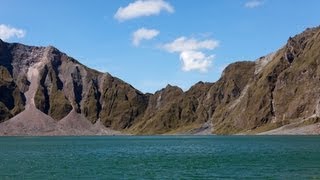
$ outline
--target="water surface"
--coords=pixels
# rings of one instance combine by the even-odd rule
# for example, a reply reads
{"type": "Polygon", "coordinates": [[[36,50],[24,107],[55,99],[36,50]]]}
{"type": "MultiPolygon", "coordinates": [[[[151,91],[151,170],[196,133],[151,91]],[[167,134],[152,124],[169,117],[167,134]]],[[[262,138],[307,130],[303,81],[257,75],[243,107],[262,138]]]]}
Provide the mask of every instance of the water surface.
{"type": "Polygon", "coordinates": [[[251,179],[320,179],[320,136],[115,136],[105,137],[94,136],[90,137],[0,137],[0,179],[44,179],[73,179],[77,178],[98,179],[217,179],[221,178],[232,179],[236,178],[251,179]]]}

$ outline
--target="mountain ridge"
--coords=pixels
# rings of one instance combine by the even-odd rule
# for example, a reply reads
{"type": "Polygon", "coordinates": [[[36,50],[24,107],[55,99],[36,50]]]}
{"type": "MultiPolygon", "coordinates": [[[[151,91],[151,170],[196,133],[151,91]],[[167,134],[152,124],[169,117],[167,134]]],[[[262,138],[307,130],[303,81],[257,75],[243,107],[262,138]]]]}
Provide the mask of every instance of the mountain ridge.
{"type": "Polygon", "coordinates": [[[294,128],[298,128],[297,133],[302,134],[320,134],[320,85],[320,27],[306,29],[302,33],[288,39],[287,44],[277,51],[261,57],[254,61],[242,61],[233,63],[227,66],[218,81],[212,83],[200,81],[185,91],[178,87],[169,85],[153,94],[140,92],[131,85],[107,73],[103,73],[85,66],[76,60],[52,46],[44,47],[27,46],[19,43],[7,43],[0,40],[0,135],[69,135],[118,134],[122,133],[137,134],[178,134],[182,133],[197,134],[255,134],[259,133],[272,134],[294,134],[294,128]]]}

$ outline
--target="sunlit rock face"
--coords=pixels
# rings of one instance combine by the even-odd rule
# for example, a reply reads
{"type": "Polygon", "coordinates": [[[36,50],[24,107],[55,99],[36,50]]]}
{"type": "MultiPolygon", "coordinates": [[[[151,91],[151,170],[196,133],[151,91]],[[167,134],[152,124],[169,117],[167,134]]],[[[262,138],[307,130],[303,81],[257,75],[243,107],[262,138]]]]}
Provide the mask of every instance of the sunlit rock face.
{"type": "Polygon", "coordinates": [[[114,130],[132,134],[201,133],[227,134],[244,133],[257,133],[275,129],[281,126],[288,125],[296,127],[318,123],[320,114],[320,27],[308,29],[298,35],[289,38],[287,44],[277,51],[253,61],[242,61],[231,64],[224,70],[220,79],[216,83],[199,82],[185,92],[178,87],[169,85],[153,94],[145,94],[119,79],[107,73],[102,73],[87,67],[53,47],[37,47],[0,41],[0,134],[8,134],[12,132],[26,134],[79,134],[87,132],[83,134],[107,134],[114,130]]]}

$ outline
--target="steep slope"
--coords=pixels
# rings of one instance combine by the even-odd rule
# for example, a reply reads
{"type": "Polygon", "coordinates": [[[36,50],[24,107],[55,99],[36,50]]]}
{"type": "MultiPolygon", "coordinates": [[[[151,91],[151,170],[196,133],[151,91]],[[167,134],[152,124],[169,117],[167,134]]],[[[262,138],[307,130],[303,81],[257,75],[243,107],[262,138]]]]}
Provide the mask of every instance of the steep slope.
{"type": "Polygon", "coordinates": [[[224,130],[225,128],[228,132],[226,133],[235,133],[239,129],[244,129],[247,122],[247,118],[242,118],[240,112],[235,112],[236,107],[245,108],[239,104],[246,100],[245,97],[248,92],[249,88],[249,82],[253,80],[254,74],[255,62],[237,62],[228,66],[223,72],[222,76],[210,89],[208,93],[208,97],[205,101],[204,104],[210,108],[209,115],[210,113],[210,120],[212,121],[214,129],[214,133],[225,133],[224,130]]]}
{"type": "Polygon", "coordinates": [[[214,83],[207,83],[199,82],[184,92],[178,87],[169,85],[153,94],[144,94],[121,80],[106,73],[102,73],[86,67],[57,49],[53,47],[35,47],[15,43],[11,44],[0,41],[0,135],[70,135],[117,134],[121,132],[136,134],[175,134],[179,133],[196,134],[254,134],[258,133],[271,134],[320,134],[320,27],[306,29],[303,33],[289,38],[287,44],[277,51],[253,61],[244,61],[231,64],[224,70],[220,79],[214,83]]]}
{"type": "MultiPolygon", "coordinates": [[[[144,119],[143,126],[134,129],[134,132],[151,134],[154,133],[175,133],[180,132],[191,133],[195,133],[199,130],[210,129],[215,134],[256,133],[273,129],[288,124],[298,124],[302,126],[319,122],[320,112],[319,90],[320,90],[319,66],[320,54],[320,27],[315,28],[310,28],[298,35],[289,39],[287,44],[282,48],[276,52],[260,58],[253,62],[237,62],[230,65],[225,69],[220,79],[216,83],[197,84],[184,93],[175,96],[165,103],[166,106],[156,109],[158,113],[144,119]]],[[[160,97],[158,92],[149,99],[156,99],[160,97]]],[[[151,108],[155,109],[150,102],[147,109],[151,108]]],[[[318,128],[318,133],[320,133],[320,128],[318,128]]]]}
{"type": "Polygon", "coordinates": [[[165,88],[157,92],[150,97],[147,109],[146,109],[144,117],[137,123],[132,128],[134,133],[145,134],[151,134],[158,133],[156,134],[167,133],[176,133],[190,131],[194,133],[205,123],[209,121],[208,109],[204,106],[203,102],[206,97],[207,92],[212,84],[208,83],[199,82],[190,88],[188,91],[184,92],[178,87],[169,85],[165,88]]]}
{"type": "MultiPolygon", "coordinates": [[[[22,113],[15,121],[23,121],[23,116],[28,116],[22,126],[17,126],[14,134],[18,134],[19,129],[25,134],[21,128],[26,129],[31,129],[35,126],[32,122],[33,118],[46,121],[42,123],[52,127],[51,120],[57,123],[74,111],[85,118],[93,126],[97,121],[105,127],[121,130],[127,128],[136,117],[140,116],[145,109],[148,100],[148,96],[146,96],[128,84],[108,74],[101,73],[97,71],[87,68],[72,58],[53,47],[37,47],[5,43],[1,41],[0,55],[1,59],[0,70],[1,74],[0,83],[0,108],[1,112],[0,121],[5,121],[22,111],[22,113]],[[46,120],[49,116],[50,123],[46,120]],[[34,117],[30,117],[33,113],[34,117]],[[28,125],[27,121],[31,121],[28,125]]],[[[11,121],[0,125],[0,126],[9,126],[10,122],[14,122],[14,119],[11,121]]],[[[44,127],[38,131],[44,131],[44,127]]],[[[1,129],[7,129],[4,127],[0,128],[1,129]]],[[[77,124],[77,121],[72,122],[77,124]]],[[[11,132],[6,131],[7,134],[11,132]]]]}
{"type": "Polygon", "coordinates": [[[1,40],[0,41],[0,123],[8,119],[21,112],[24,108],[25,102],[25,98],[23,94],[19,89],[13,78],[13,68],[9,60],[11,56],[10,52],[5,43],[1,40]]]}
{"type": "Polygon", "coordinates": [[[319,92],[320,88],[319,84],[320,36],[320,27],[308,29],[301,34],[289,39],[287,44],[277,52],[266,57],[262,57],[256,61],[255,74],[244,79],[250,78],[246,86],[246,91],[241,95],[241,99],[236,101],[237,103],[232,108],[224,107],[221,113],[214,115],[215,133],[221,133],[226,134],[233,133],[246,132],[247,130],[255,132],[263,131],[281,126],[287,124],[293,123],[319,117],[319,92]],[[262,62],[266,62],[261,67],[262,62]]]}

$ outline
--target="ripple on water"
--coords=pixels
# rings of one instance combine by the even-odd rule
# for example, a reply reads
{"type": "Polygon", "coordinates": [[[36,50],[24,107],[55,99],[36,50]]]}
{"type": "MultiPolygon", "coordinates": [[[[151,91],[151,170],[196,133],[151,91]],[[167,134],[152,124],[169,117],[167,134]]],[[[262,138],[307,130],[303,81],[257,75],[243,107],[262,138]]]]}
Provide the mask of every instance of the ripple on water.
{"type": "Polygon", "coordinates": [[[301,179],[320,178],[320,136],[314,136],[189,136],[134,136],[96,137],[0,137],[0,179],[7,178],[24,178],[41,179],[45,178],[66,179],[86,178],[131,179],[182,179],[245,178],[276,178],[285,179],[291,177],[301,179]]]}

